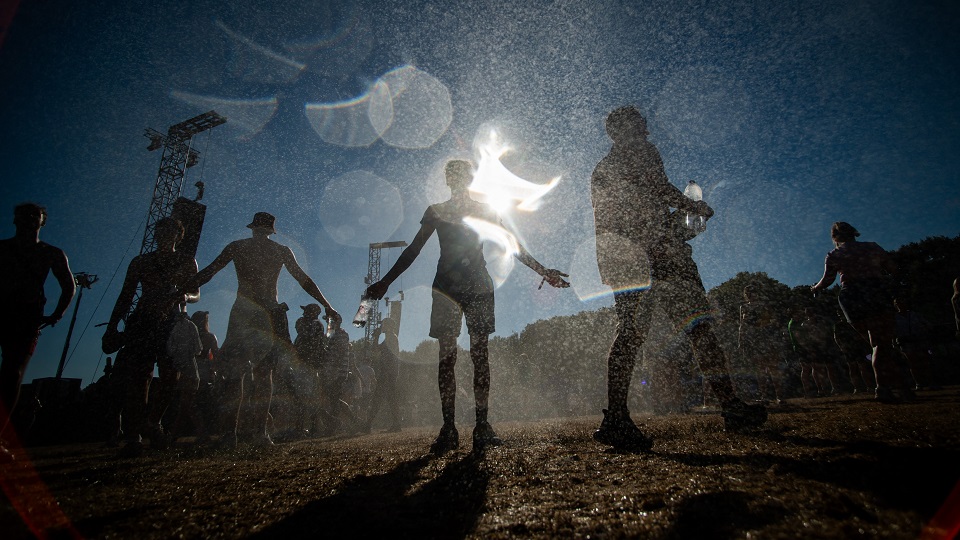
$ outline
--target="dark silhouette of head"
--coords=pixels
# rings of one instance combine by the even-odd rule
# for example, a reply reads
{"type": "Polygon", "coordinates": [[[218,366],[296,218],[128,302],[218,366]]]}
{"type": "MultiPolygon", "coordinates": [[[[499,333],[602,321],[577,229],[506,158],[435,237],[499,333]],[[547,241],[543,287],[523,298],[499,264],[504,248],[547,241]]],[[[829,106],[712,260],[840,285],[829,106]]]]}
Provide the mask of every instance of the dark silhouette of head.
{"type": "Polygon", "coordinates": [[[266,233],[267,235],[276,233],[275,226],[275,218],[272,214],[265,212],[257,212],[254,216],[253,221],[246,226],[255,232],[266,233]]]}
{"type": "Polygon", "coordinates": [[[322,309],[320,305],[315,303],[311,303],[300,307],[303,311],[303,317],[310,319],[317,319],[321,313],[322,309]]]}
{"type": "Polygon", "coordinates": [[[855,240],[855,238],[860,236],[860,233],[851,224],[844,222],[836,222],[832,225],[831,232],[831,237],[835,244],[839,245],[846,242],[855,240]]]}
{"type": "Polygon", "coordinates": [[[47,212],[46,207],[32,202],[25,202],[15,206],[14,211],[14,224],[19,226],[28,225],[31,219],[40,218],[39,227],[43,227],[47,219],[47,212]]]}
{"type": "Polygon", "coordinates": [[[462,190],[468,188],[473,179],[475,167],[471,160],[455,159],[447,162],[445,168],[446,183],[453,191],[462,190]]]}
{"type": "Polygon", "coordinates": [[[191,320],[198,329],[202,331],[209,331],[209,311],[195,311],[191,316],[191,320]]]}
{"type": "Polygon", "coordinates": [[[606,119],[606,130],[609,137],[616,142],[623,142],[646,137],[648,134],[646,120],[639,110],[632,105],[618,108],[611,112],[606,119]]]}
{"type": "Polygon", "coordinates": [[[156,222],[154,233],[154,237],[158,245],[167,246],[171,245],[175,246],[184,238],[185,230],[181,222],[175,218],[165,217],[156,222]]]}

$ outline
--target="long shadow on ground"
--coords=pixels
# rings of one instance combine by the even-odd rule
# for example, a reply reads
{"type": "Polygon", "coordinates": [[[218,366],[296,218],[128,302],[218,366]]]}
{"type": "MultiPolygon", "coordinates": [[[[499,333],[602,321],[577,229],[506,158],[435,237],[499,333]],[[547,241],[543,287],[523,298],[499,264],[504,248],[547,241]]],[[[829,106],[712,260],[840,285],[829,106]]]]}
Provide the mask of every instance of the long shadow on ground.
{"type": "Polygon", "coordinates": [[[306,504],[304,508],[287,518],[255,534],[253,538],[281,538],[315,536],[371,538],[462,538],[474,530],[486,501],[489,478],[482,466],[482,456],[470,453],[447,465],[438,476],[412,492],[407,492],[420,478],[420,472],[434,457],[426,456],[403,463],[385,474],[374,476],[359,476],[347,481],[335,495],[306,504]]]}
{"type": "Polygon", "coordinates": [[[960,450],[952,448],[921,448],[892,446],[881,442],[861,441],[850,443],[812,438],[786,437],[785,442],[801,446],[829,449],[817,460],[802,460],[769,454],[753,454],[748,456],[712,455],[689,453],[663,453],[662,457],[687,465],[698,466],[731,464],[769,471],[778,475],[793,475],[828,485],[871,493],[884,504],[894,508],[917,511],[930,518],[950,492],[960,474],[960,450]]]}

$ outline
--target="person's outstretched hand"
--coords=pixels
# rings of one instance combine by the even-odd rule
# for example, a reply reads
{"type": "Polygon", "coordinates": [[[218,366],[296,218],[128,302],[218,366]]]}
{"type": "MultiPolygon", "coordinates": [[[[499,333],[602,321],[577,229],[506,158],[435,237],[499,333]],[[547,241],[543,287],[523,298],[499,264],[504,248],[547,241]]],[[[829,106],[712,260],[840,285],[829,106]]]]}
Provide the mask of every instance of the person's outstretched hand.
{"type": "Polygon", "coordinates": [[[342,323],[342,317],[336,310],[331,307],[327,307],[325,310],[325,318],[329,321],[334,320],[338,323],[342,323]]]}
{"type": "Polygon", "coordinates": [[[693,203],[695,207],[694,213],[709,219],[714,215],[714,211],[706,202],[702,201],[697,201],[693,203]]]}
{"type": "Polygon", "coordinates": [[[381,280],[367,287],[364,296],[366,298],[371,298],[377,300],[382,299],[386,293],[390,285],[381,280]]]}
{"type": "Polygon", "coordinates": [[[547,269],[542,273],[543,279],[541,283],[541,288],[544,281],[545,281],[555,288],[566,288],[570,286],[570,283],[562,278],[569,277],[569,275],[556,269],[547,269]]]}

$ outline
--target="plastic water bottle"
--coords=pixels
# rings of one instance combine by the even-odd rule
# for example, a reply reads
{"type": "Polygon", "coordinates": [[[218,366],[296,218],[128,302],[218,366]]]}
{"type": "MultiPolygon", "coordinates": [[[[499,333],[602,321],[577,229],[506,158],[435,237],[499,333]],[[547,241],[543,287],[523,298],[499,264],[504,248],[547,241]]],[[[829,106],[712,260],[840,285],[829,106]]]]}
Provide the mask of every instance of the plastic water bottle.
{"type": "MultiPolygon", "coordinates": [[[[685,223],[686,227],[699,233],[704,231],[706,227],[706,221],[705,217],[697,214],[687,213],[686,216],[685,223]]],[[[685,196],[694,201],[702,201],[702,190],[698,184],[693,180],[690,180],[684,191],[685,196]]]]}
{"type": "Polygon", "coordinates": [[[375,308],[376,302],[373,298],[363,297],[361,299],[360,305],[353,319],[353,325],[358,328],[365,326],[369,319],[371,313],[375,308]]]}

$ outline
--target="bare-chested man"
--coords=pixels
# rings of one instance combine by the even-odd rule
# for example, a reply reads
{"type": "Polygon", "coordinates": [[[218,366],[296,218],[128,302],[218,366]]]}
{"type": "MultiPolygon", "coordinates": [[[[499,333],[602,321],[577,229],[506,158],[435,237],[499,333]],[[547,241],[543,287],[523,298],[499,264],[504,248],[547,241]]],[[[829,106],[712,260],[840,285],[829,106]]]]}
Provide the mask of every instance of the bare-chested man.
{"type": "MultiPolygon", "coordinates": [[[[15,236],[0,241],[0,270],[5,277],[0,283],[3,308],[0,313],[0,349],[3,353],[0,368],[0,437],[6,429],[19,396],[23,375],[36,346],[40,329],[44,326],[53,326],[61,319],[75,292],[75,281],[63,251],[38,239],[40,230],[46,224],[47,214],[45,207],[32,203],[21,203],[14,208],[15,236]],[[43,314],[45,302],[44,283],[51,270],[60,285],[61,292],[57,305],[49,316],[43,314]]],[[[0,438],[0,453],[10,456],[0,438]]]]}
{"type": "Polygon", "coordinates": [[[190,282],[190,286],[202,286],[232,261],[235,267],[238,283],[237,297],[230,314],[227,332],[221,352],[228,379],[224,399],[226,410],[224,414],[225,444],[236,443],[240,407],[245,377],[254,383],[253,396],[254,408],[252,412],[255,431],[251,442],[262,444],[272,444],[266,428],[272,391],[272,372],[283,347],[291,347],[285,304],[279,304],[277,284],[281,269],[285,268],[307,293],[324,307],[328,318],[340,320],[340,316],[327,300],[313,280],[303,271],[290,248],[271,240],[269,236],[275,233],[275,216],[265,212],[257,212],[248,227],[252,230],[252,237],[229,243],[220,254],[190,282]]]}
{"type": "MultiPolygon", "coordinates": [[[[440,340],[438,381],[441,401],[443,426],[430,451],[440,454],[459,447],[459,436],[455,424],[456,380],[454,370],[457,358],[457,340],[465,316],[470,340],[470,352],[474,367],[474,390],[476,405],[476,424],[473,434],[474,450],[502,444],[488,421],[488,399],[490,380],[488,353],[489,334],[495,331],[493,282],[486,268],[481,238],[464,220],[471,217],[502,227],[500,218],[492,207],[472,199],[468,190],[473,178],[474,163],[463,160],[450,160],[445,167],[446,182],[451,191],[451,199],[428,207],[421,221],[422,226],[412,242],[404,251],[383,279],[368,288],[364,296],[381,299],[391,284],[412,264],[429,238],[437,231],[440,247],[440,258],[434,283],[430,336],[440,340]]],[[[567,274],[542,266],[518,243],[517,259],[540,275],[554,287],[568,287],[569,283],[563,279],[567,274]]]]}
{"type": "Polygon", "coordinates": [[[198,288],[184,288],[187,281],[195,276],[198,268],[195,259],[175,249],[184,236],[184,228],[178,220],[167,217],[156,222],[154,237],[158,248],[154,251],[139,255],[131,261],[120,293],[102,339],[104,353],[111,353],[123,347],[118,354],[115,375],[119,381],[122,398],[124,436],[127,442],[121,451],[123,455],[134,457],[142,452],[142,434],[150,438],[153,447],[164,447],[168,441],[160,425],[160,420],[176,393],[178,372],[167,352],[167,341],[182,304],[199,300],[198,288]],[[156,401],[147,403],[155,365],[159,369],[160,387],[156,401]],[[119,323],[129,312],[139,283],[142,293],[133,311],[125,321],[122,334],[118,329],[119,323]]]}

